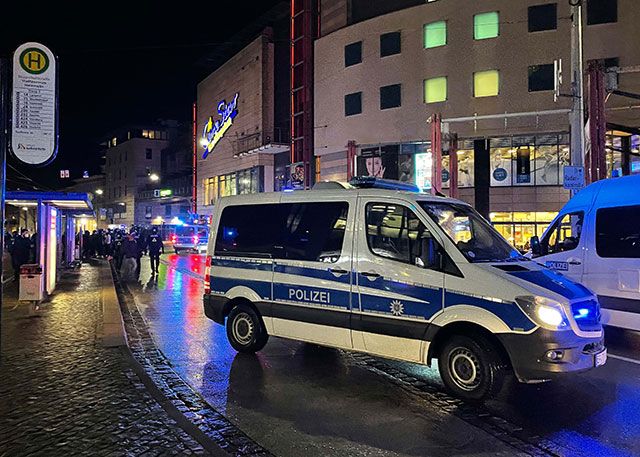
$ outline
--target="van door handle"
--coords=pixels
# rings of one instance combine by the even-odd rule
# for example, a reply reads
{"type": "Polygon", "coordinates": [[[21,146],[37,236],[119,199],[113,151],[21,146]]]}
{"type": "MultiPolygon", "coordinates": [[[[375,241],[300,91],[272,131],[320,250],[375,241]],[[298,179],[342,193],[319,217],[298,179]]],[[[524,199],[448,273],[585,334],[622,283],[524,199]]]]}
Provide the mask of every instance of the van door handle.
{"type": "Polygon", "coordinates": [[[360,274],[370,279],[374,279],[380,277],[380,274],[373,272],[361,272],[360,274]]]}
{"type": "Polygon", "coordinates": [[[567,263],[571,265],[581,265],[582,262],[578,259],[574,258],[569,258],[568,260],[567,258],[567,263]]]}
{"type": "Polygon", "coordinates": [[[340,276],[345,275],[349,273],[349,271],[343,269],[337,268],[330,268],[329,271],[335,275],[340,276]]]}

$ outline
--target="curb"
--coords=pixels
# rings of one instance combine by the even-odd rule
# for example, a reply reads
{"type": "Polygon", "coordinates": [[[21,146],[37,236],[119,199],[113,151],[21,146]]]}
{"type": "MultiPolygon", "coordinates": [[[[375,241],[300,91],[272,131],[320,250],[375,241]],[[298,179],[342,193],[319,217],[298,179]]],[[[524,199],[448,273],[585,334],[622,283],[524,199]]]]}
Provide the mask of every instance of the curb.
{"type": "Polygon", "coordinates": [[[102,267],[101,261],[100,277],[101,281],[101,300],[103,315],[102,325],[98,332],[101,343],[104,347],[119,347],[127,345],[123,320],[113,278],[110,271],[110,267],[108,263],[106,268],[102,267]]]}

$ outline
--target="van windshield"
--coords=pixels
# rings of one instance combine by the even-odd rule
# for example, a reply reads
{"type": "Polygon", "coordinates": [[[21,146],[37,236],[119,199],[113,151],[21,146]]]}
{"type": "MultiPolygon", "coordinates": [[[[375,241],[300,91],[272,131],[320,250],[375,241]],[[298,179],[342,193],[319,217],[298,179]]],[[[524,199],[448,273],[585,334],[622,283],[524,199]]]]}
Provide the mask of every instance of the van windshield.
{"type": "Polygon", "coordinates": [[[433,221],[438,224],[469,262],[498,262],[528,260],[524,257],[512,246],[484,219],[472,208],[464,204],[422,201],[418,203],[433,221]]]}

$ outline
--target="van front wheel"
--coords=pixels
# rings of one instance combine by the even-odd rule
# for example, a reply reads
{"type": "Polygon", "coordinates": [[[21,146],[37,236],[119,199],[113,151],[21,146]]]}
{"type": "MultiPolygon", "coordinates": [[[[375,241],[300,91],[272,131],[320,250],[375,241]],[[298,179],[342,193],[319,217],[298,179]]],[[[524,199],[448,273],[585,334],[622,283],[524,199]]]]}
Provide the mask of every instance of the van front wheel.
{"type": "Polygon", "coordinates": [[[497,349],[492,343],[479,334],[473,338],[460,335],[454,335],[445,344],[438,358],[439,370],[443,381],[448,390],[456,396],[466,400],[481,400],[495,394],[501,389],[508,366],[503,360],[497,349]]]}
{"type": "Polygon", "coordinates": [[[228,317],[226,324],[226,331],[229,342],[236,351],[244,353],[254,353],[262,349],[267,342],[268,336],[262,320],[251,307],[243,304],[239,304],[232,309],[228,317]]]}

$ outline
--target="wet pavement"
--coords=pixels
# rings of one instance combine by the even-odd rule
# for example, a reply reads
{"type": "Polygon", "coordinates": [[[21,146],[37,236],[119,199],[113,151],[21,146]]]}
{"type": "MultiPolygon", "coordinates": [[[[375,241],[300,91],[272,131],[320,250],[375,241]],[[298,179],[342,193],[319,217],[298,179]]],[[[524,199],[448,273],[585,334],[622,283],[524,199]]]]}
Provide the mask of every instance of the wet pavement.
{"type": "MultiPolygon", "coordinates": [[[[542,454],[595,456],[610,455],[640,455],[640,365],[613,358],[604,367],[554,383],[530,386],[510,382],[496,399],[481,405],[466,404],[448,396],[444,391],[436,369],[380,359],[278,338],[271,338],[265,349],[255,356],[239,355],[230,347],[223,327],[208,320],[202,312],[202,255],[164,255],[158,280],[150,280],[148,258],[144,258],[140,282],[129,287],[158,347],[170,362],[174,370],[212,406],[259,444],[274,454],[285,456],[312,455],[491,455],[542,454]]],[[[627,351],[623,355],[632,359],[639,352],[627,351]]]]}
{"type": "Polygon", "coordinates": [[[37,311],[29,313],[29,304],[18,304],[15,283],[8,285],[3,299],[2,338],[2,354],[0,369],[0,456],[35,456],[72,455],[76,456],[181,455],[209,455],[206,451],[172,419],[154,399],[132,369],[128,358],[120,348],[104,348],[97,339],[101,318],[100,293],[105,273],[109,274],[108,265],[103,262],[83,266],[81,270],[64,274],[52,299],[37,311]]]}

